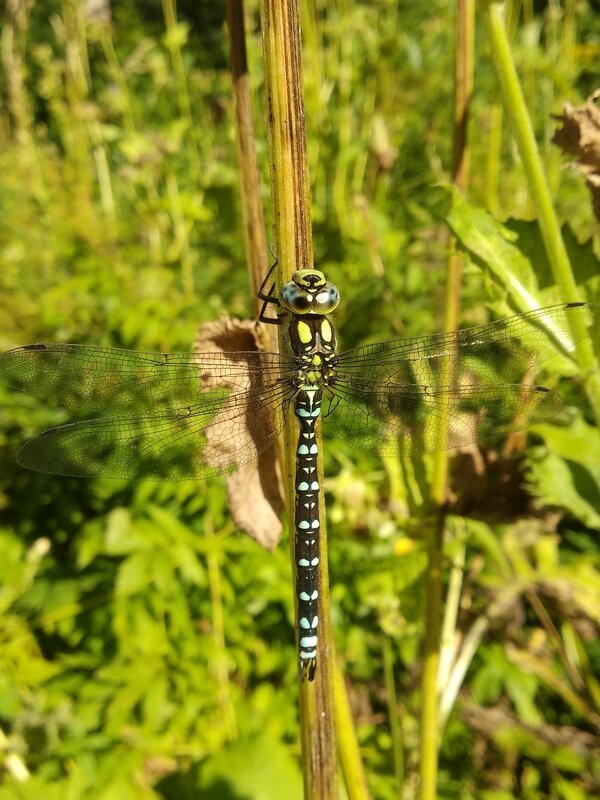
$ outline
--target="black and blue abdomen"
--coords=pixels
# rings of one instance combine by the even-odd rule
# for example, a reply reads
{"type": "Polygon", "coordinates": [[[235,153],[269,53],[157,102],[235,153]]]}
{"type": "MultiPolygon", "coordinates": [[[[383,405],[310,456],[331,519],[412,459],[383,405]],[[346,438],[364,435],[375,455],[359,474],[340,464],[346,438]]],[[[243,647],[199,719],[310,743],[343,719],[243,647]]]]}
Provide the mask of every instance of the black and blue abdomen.
{"type": "Polygon", "coordinates": [[[316,665],[319,581],[319,535],[320,523],[319,512],[318,449],[315,434],[315,424],[321,409],[321,390],[314,385],[298,391],[295,407],[300,429],[296,453],[295,547],[298,602],[299,656],[302,675],[309,680],[313,679],[316,665]]]}

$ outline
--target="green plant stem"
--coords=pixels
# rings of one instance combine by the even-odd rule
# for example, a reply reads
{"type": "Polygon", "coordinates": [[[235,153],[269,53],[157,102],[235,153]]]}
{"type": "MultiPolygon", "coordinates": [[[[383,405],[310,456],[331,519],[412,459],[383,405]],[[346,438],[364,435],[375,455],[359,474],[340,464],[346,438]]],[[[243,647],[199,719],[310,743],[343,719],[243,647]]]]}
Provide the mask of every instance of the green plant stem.
{"type": "Polygon", "coordinates": [[[176,32],[177,20],[175,0],[163,0],[162,4],[167,34],[166,40],[175,73],[178,103],[181,116],[188,122],[188,134],[192,145],[189,151],[192,174],[195,182],[200,183],[202,175],[199,140],[198,141],[197,129],[192,119],[191,106],[187,85],[186,70],[183,61],[181,45],[176,32]]]}
{"type": "MultiPolygon", "coordinates": [[[[561,233],[532,126],[510,48],[504,18],[504,3],[497,0],[479,0],[493,62],[501,85],[507,113],[511,123],[527,179],[532,199],[536,209],[540,230],[555,282],[563,298],[567,301],[575,301],[579,299],[577,286],[561,233]]],[[[573,333],[578,341],[575,351],[578,364],[584,375],[586,388],[596,419],[600,421],[600,373],[595,362],[592,346],[581,321],[581,326],[574,325],[573,333]]]]}
{"type": "Polygon", "coordinates": [[[185,294],[191,301],[194,297],[194,290],[192,256],[192,250],[189,239],[189,225],[183,212],[180,193],[176,175],[172,172],[168,172],[166,182],[167,194],[179,260],[181,264],[182,284],[185,294]]]}
{"type": "MultiPolygon", "coordinates": [[[[438,681],[440,658],[440,645],[443,574],[443,549],[445,525],[445,511],[448,477],[448,419],[440,415],[437,430],[437,452],[434,461],[430,500],[435,515],[429,530],[427,546],[428,562],[426,577],[426,607],[422,691],[420,793],[421,800],[434,800],[437,796],[437,784],[439,733],[438,681]]],[[[469,154],[467,144],[467,127],[473,79],[473,46],[474,12],[473,0],[460,0],[457,4],[455,78],[453,171],[453,183],[464,192],[468,181],[469,154]]],[[[447,274],[446,299],[444,318],[444,330],[448,332],[457,329],[460,312],[460,289],[462,270],[462,261],[451,243],[447,274]]],[[[450,353],[441,364],[440,385],[453,385],[456,365],[450,353]]]]}
{"type": "MultiPolygon", "coordinates": [[[[303,87],[300,25],[297,0],[264,0],[260,3],[267,98],[272,205],[278,261],[277,286],[288,280],[294,270],[313,264],[313,257],[303,87]]],[[[322,491],[319,496],[320,526],[320,556],[321,579],[319,590],[319,631],[316,676],[314,682],[300,680],[300,718],[304,788],[305,798],[317,800],[337,800],[337,767],[334,720],[333,662],[334,652],[330,623],[326,523],[322,491]]],[[[293,532],[294,486],[294,472],[297,426],[293,411],[289,408],[285,421],[285,483],[290,520],[289,530],[293,532]]],[[[295,535],[290,535],[293,564],[295,569],[295,535]]],[[[323,486],[322,462],[319,458],[319,484],[323,486]]],[[[286,343],[280,329],[280,350],[285,351],[286,343]]],[[[317,429],[317,447],[322,452],[319,425],[317,429]]]]}
{"type": "Polygon", "coordinates": [[[456,548],[453,557],[445,602],[445,606],[440,645],[440,662],[438,674],[438,682],[437,693],[439,701],[439,709],[440,717],[439,726],[441,731],[445,725],[450,708],[445,709],[442,704],[445,690],[449,680],[457,648],[456,625],[458,616],[463,580],[466,552],[465,537],[461,536],[458,542],[455,536],[454,548],[456,548]]]}
{"type": "Polygon", "coordinates": [[[565,648],[570,654],[570,660],[576,663],[584,681],[587,693],[595,708],[596,712],[600,712],[600,683],[594,673],[594,669],[591,663],[585,647],[573,624],[569,622],[564,622],[562,626],[562,639],[565,644],[565,648]]]}
{"type": "Polygon", "coordinates": [[[501,217],[501,207],[498,190],[501,167],[502,121],[503,114],[501,105],[495,103],[488,108],[489,119],[489,130],[485,168],[485,206],[489,213],[496,217],[501,217]]]}
{"type": "Polygon", "coordinates": [[[341,767],[349,800],[368,800],[369,794],[366,778],[360,756],[360,751],[344,680],[343,674],[337,659],[333,658],[334,689],[335,693],[335,718],[341,767]]]}
{"type": "Polygon", "coordinates": [[[478,648],[493,622],[498,619],[505,617],[519,597],[520,590],[518,586],[511,585],[507,588],[501,590],[495,595],[483,614],[479,615],[464,635],[453,665],[440,697],[440,718],[444,724],[451,710],[472,660],[478,648]]]}
{"type": "Polygon", "coordinates": [[[530,589],[525,592],[525,596],[532,606],[536,613],[551,642],[552,642],[559,657],[563,664],[566,673],[569,677],[574,687],[581,692],[584,688],[584,682],[575,665],[570,659],[559,632],[556,627],[537,592],[533,589],[530,589]]]}
{"type": "Polygon", "coordinates": [[[559,696],[573,711],[583,717],[586,722],[594,727],[597,731],[600,730],[600,717],[585,699],[581,698],[553,667],[537,656],[526,650],[519,649],[513,645],[506,645],[506,653],[509,660],[527,673],[536,677],[559,696]]]}
{"type": "Polygon", "coordinates": [[[438,714],[437,681],[438,677],[441,622],[443,572],[443,545],[445,518],[444,513],[437,513],[429,528],[427,548],[428,560],[426,578],[426,610],[423,658],[421,733],[420,796],[421,800],[435,800],[437,792],[438,748],[439,742],[438,729],[439,725],[438,714]]]}
{"type": "Polygon", "coordinates": [[[399,714],[398,703],[394,678],[394,670],[392,646],[390,640],[386,638],[384,642],[384,668],[387,702],[393,746],[392,746],[394,769],[396,780],[396,793],[399,798],[403,795],[405,776],[405,768],[404,747],[402,723],[399,714]]]}

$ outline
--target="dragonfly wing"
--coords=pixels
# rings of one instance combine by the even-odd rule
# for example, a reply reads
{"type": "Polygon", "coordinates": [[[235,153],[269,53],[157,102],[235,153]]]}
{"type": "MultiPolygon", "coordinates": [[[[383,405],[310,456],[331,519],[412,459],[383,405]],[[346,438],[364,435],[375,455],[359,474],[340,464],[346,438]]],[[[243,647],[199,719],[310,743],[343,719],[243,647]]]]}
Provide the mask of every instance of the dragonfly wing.
{"type": "Polygon", "coordinates": [[[0,355],[0,378],[11,387],[56,405],[99,414],[129,414],[154,416],[161,411],[184,414],[187,408],[209,401],[212,390],[244,391],[261,381],[269,382],[293,374],[293,360],[275,353],[260,353],[256,351],[229,353],[147,353],[109,348],[67,344],[37,344],[11,350],[0,355]]]}
{"type": "Polygon", "coordinates": [[[586,303],[567,303],[537,310],[487,324],[459,331],[396,341],[385,341],[356,348],[340,355],[336,371],[341,378],[351,380],[357,376],[372,387],[384,386],[390,383],[427,389],[439,378],[445,359],[450,358],[455,363],[458,377],[466,375],[469,383],[490,385],[496,381],[510,384],[519,382],[527,370],[560,353],[567,355],[573,354],[576,342],[587,336],[600,325],[600,306],[586,303]]]}
{"type": "Polygon", "coordinates": [[[429,453],[438,451],[442,446],[451,449],[465,446],[476,441],[491,442],[510,432],[524,430],[530,423],[551,420],[559,414],[563,407],[563,396],[542,387],[514,385],[471,385],[437,391],[416,391],[412,388],[399,386],[391,383],[383,389],[373,389],[362,383],[337,380],[323,409],[324,416],[332,413],[332,422],[326,428],[332,435],[357,447],[379,451],[383,455],[398,455],[398,436],[412,451],[429,453]],[[448,444],[440,444],[438,433],[442,425],[449,430],[448,444]]]}
{"type": "Polygon", "coordinates": [[[278,384],[264,387],[259,391],[223,395],[219,404],[214,399],[210,408],[202,405],[191,406],[177,414],[169,413],[94,419],[53,428],[26,442],[17,455],[20,465],[39,471],[54,474],[87,477],[106,477],[126,479],[174,480],[196,477],[202,479],[227,472],[255,458],[275,441],[279,430],[279,408],[290,400],[291,389],[278,384]]]}

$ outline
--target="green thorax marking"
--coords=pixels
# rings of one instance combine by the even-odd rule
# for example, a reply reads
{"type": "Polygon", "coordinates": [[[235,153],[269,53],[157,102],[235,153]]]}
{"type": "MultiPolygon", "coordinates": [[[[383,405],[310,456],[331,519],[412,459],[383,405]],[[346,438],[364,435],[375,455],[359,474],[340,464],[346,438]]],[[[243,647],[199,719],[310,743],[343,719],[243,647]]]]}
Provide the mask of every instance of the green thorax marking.
{"type": "Polygon", "coordinates": [[[335,331],[330,321],[323,317],[303,318],[293,317],[288,328],[291,346],[299,361],[299,368],[298,383],[303,386],[326,386],[333,382],[335,361],[335,346],[336,342],[335,331]]]}

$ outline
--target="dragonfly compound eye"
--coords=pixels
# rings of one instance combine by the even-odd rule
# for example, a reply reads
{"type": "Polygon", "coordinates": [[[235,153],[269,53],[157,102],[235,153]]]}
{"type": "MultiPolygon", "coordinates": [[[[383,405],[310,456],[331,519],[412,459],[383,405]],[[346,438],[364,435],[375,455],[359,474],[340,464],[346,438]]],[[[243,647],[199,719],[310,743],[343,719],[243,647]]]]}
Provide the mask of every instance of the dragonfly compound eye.
{"type": "Polygon", "coordinates": [[[340,298],[339,292],[335,284],[327,283],[324,289],[320,291],[315,295],[314,302],[314,310],[320,314],[326,314],[334,310],[338,306],[340,298]]]}
{"type": "Polygon", "coordinates": [[[327,281],[323,273],[316,270],[298,270],[293,275],[292,280],[283,285],[280,296],[280,301],[285,308],[295,314],[310,314],[321,315],[329,313],[335,309],[339,302],[339,291],[335,286],[327,281]]]}

